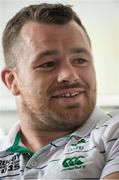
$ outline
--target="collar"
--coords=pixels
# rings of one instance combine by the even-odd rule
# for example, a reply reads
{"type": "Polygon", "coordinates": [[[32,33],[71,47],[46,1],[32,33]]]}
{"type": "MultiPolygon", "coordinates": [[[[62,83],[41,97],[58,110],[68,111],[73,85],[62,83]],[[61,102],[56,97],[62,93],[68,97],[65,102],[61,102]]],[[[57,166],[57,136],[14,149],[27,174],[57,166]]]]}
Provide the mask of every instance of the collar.
{"type": "MultiPolygon", "coordinates": [[[[93,112],[89,118],[85,123],[84,125],[79,128],[73,133],[69,136],[80,136],[80,137],[88,135],[94,127],[98,124],[100,120],[105,118],[105,120],[107,116],[100,108],[96,107],[95,108],[93,112]]],[[[25,148],[24,150],[26,149],[22,143],[20,141],[20,122],[17,122],[14,127],[13,127],[9,133],[3,140],[2,142],[1,140],[0,147],[0,151],[3,151],[7,149],[11,150],[8,148],[15,147],[13,148],[12,149],[13,150],[14,148],[14,150],[18,148],[18,146],[21,147],[25,148]]]]}
{"type": "Polygon", "coordinates": [[[23,146],[20,146],[19,144],[21,136],[21,130],[19,130],[16,135],[13,145],[6,149],[5,151],[8,152],[14,152],[12,153],[16,152],[23,153],[27,153],[31,155],[35,154],[30,150],[23,146]]]}
{"type": "Polygon", "coordinates": [[[20,140],[21,134],[20,126],[20,122],[17,122],[13,127],[6,137],[5,136],[1,142],[0,147],[0,151],[4,151],[14,153],[14,152],[25,153],[30,153],[28,154],[33,155],[34,153],[26,148],[21,142],[20,140]]]}
{"type": "Polygon", "coordinates": [[[16,135],[20,129],[20,122],[17,122],[12,128],[9,132],[8,135],[4,136],[0,141],[0,151],[4,151],[9,147],[13,145],[16,135]]]}
{"type": "Polygon", "coordinates": [[[72,135],[77,136],[81,136],[79,137],[86,136],[89,134],[90,134],[90,133],[95,126],[103,119],[107,120],[105,119],[107,119],[107,115],[98,107],[95,107],[91,115],[87,121],[86,121],[84,125],[77,129],[72,135]]]}

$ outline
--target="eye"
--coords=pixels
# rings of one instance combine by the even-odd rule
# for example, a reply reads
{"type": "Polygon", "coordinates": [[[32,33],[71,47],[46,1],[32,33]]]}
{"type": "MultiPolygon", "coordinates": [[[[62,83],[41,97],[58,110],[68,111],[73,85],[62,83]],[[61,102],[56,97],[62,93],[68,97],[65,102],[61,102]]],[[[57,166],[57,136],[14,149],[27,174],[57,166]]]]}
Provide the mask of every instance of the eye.
{"type": "Polygon", "coordinates": [[[87,60],[86,60],[82,58],[78,58],[76,59],[72,62],[76,65],[86,65],[87,64],[87,60]]]}
{"type": "Polygon", "coordinates": [[[56,64],[57,63],[53,61],[49,61],[49,62],[44,63],[38,66],[38,67],[46,69],[50,69],[54,67],[56,64]]]}

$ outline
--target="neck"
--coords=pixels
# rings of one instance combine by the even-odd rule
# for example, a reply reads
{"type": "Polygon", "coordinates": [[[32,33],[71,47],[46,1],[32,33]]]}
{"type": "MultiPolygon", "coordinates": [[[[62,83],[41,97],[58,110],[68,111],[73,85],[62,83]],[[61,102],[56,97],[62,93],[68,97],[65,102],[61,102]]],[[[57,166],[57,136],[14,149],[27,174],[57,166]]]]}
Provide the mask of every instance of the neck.
{"type": "Polygon", "coordinates": [[[26,122],[28,123],[24,124],[26,123],[22,124],[21,122],[21,130],[22,134],[21,139],[22,142],[25,146],[26,147],[30,150],[34,152],[36,152],[38,148],[39,148],[45,145],[54,140],[63,136],[69,132],[63,131],[55,131],[51,132],[38,130],[36,131],[32,126],[31,128],[30,123],[26,122]]]}

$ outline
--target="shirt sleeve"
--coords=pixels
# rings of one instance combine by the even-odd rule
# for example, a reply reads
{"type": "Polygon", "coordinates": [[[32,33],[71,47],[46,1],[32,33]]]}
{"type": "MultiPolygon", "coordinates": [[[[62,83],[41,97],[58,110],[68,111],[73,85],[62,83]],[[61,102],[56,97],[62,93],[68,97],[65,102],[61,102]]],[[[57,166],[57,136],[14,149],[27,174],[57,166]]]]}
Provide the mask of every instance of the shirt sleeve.
{"type": "Polygon", "coordinates": [[[102,137],[103,139],[104,144],[105,148],[105,155],[106,163],[104,167],[102,172],[101,179],[107,175],[108,175],[115,172],[119,172],[119,113],[117,116],[117,114],[113,116],[112,117],[109,121],[106,129],[102,137]]]}

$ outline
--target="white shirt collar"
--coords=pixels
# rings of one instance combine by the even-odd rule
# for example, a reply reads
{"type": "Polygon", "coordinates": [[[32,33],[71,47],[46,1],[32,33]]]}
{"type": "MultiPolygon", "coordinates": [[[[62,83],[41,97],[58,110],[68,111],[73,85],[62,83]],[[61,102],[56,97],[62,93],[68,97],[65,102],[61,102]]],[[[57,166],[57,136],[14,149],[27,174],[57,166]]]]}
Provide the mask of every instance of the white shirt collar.
{"type": "Polygon", "coordinates": [[[84,125],[77,129],[73,134],[74,135],[82,137],[83,136],[87,136],[91,131],[100,121],[101,120],[105,118],[105,120],[107,116],[99,107],[95,107],[95,108],[88,120],[84,123],[84,125]]]}
{"type": "MultiPolygon", "coordinates": [[[[91,115],[84,125],[79,128],[73,133],[72,134],[72,135],[77,136],[82,136],[80,137],[88,135],[92,129],[93,128],[96,126],[101,119],[107,116],[102,110],[96,107],[91,115]]],[[[7,136],[5,137],[4,138],[1,142],[0,145],[0,151],[2,151],[13,145],[17,132],[20,130],[20,122],[17,122],[13,127],[7,136]]]]}

